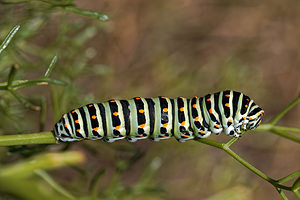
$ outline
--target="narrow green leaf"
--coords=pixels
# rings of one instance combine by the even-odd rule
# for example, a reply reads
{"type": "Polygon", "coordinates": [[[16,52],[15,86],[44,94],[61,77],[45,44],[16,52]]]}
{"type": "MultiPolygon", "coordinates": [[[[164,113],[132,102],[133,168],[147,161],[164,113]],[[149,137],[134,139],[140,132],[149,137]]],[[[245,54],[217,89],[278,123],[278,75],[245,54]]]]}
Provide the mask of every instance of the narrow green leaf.
{"type": "Polygon", "coordinates": [[[48,175],[45,171],[41,170],[37,170],[34,172],[38,175],[46,182],[55,190],[59,193],[66,197],[67,199],[71,199],[72,200],[76,199],[73,195],[66,190],[60,185],[51,178],[52,177],[48,175]]]}
{"type": "Polygon", "coordinates": [[[63,1],[57,0],[40,0],[38,1],[44,2],[50,4],[54,6],[67,6],[72,5],[72,4],[74,0],[61,0],[63,1]]]}
{"type": "Polygon", "coordinates": [[[0,172],[0,177],[22,178],[28,177],[32,175],[35,171],[36,170],[46,170],[53,169],[68,165],[75,164],[83,162],[85,158],[83,154],[81,152],[75,151],[68,151],[70,152],[50,153],[49,153],[37,156],[33,158],[23,161],[17,164],[6,165],[5,167],[1,167],[0,172]]]}
{"type": "Polygon", "coordinates": [[[39,108],[41,107],[34,105],[27,100],[19,94],[13,90],[9,90],[14,97],[21,103],[26,107],[35,111],[39,111],[41,109],[39,108]]]}
{"type": "Polygon", "coordinates": [[[16,74],[16,72],[19,67],[17,64],[14,64],[11,68],[10,72],[8,76],[7,88],[8,87],[10,87],[12,85],[14,78],[16,74]]]}
{"type": "Polygon", "coordinates": [[[59,56],[55,55],[51,61],[50,65],[48,67],[47,71],[45,73],[44,77],[49,77],[49,76],[53,69],[57,61],[57,57],[59,56]]]}
{"type": "Polygon", "coordinates": [[[49,78],[37,78],[39,79],[27,80],[18,84],[13,84],[13,89],[15,90],[26,87],[37,85],[48,85],[49,83],[52,84],[64,86],[68,85],[67,84],[66,82],[60,80],[49,78]]]}
{"type": "Polygon", "coordinates": [[[94,197],[98,196],[97,195],[97,192],[99,191],[97,191],[99,183],[101,176],[105,173],[105,169],[100,169],[93,178],[91,182],[90,188],[89,191],[90,189],[90,194],[94,197]]]}
{"type": "Polygon", "coordinates": [[[17,25],[12,29],[11,30],[6,37],[0,46],[0,55],[2,52],[8,45],[11,41],[15,34],[16,34],[20,27],[20,25],[17,25]]]}
{"type": "Polygon", "coordinates": [[[57,85],[66,86],[68,85],[68,83],[64,81],[51,78],[47,78],[43,80],[47,81],[46,82],[57,85]]]}
{"type": "Polygon", "coordinates": [[[80,9],[76,7],[72,6],[66,6],[68,7],[64,7],[64,9],[70,12],[71,12],[84,16],[95,18],[102,21],[106,21],[109,20],[108,16],[104,14],[98,13],[100,12],[91,11],[80,9]]]}

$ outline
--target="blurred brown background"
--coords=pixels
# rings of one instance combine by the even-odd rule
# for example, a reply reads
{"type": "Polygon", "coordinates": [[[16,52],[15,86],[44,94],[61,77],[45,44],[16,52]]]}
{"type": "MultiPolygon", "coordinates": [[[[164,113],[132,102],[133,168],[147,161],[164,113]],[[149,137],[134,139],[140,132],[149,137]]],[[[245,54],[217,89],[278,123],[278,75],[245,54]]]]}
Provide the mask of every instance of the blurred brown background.
{"type": "MultiPolygon", "coordinates": [[[[170,97],[184,96],[185,97],[200,96],[226,89],[230,89],[242,92],[248,95],[265,110],[264,122],[270,120],[300,93],[300,2],[293,0],[282,1],[278,0],[253,1],[185,0],[162,1],[158,0],[107,0],[97,1],[89,0],[79,1],[74,2],[80,8],[98,11],[108,15],[111,19],[105,23],[69,14],[67,20],[70,24],[85,22],[85,26],[96,25],[96,33],[88,40],[81,53],[72,56],[75,60],[79,57],[89,57],[88,61],[84,68],[85,73],[79,76],[69,78],[69,82],[73,88],[79,88],[78,96],[82,100],[59,109],[61,113],[69,111],[74,106],[81,106],[91,100],[98,102],[113,98],[125,99],[136,96],[151,97],[162,95],[170,97]]],[[[106,168],[107,172],[101,180],[102,188],[113,174],[115,154],[106,149],[123,145],[138,149],[143,153],[143,157],[127,169],[122,179],[129,185],[135,181],[147,163],[155,157],[160,157],[162,165],[155,178],[160,186],[165,189],[166,195],[161,199],[235,199],[227,193],[233,192],[236,199],[280,199],[279,195],[272,186],[255,175],[221,151],[193,141],[181,144],[171,139],[157,143],[145,140],[130,145],[125,141],[112,144],[106,144],[90,141],[72,145],[71,149],[79,149],[87,154],[88,160],[82,167],[89,170],[92,175],[96,168],[106,168]]],[[[300,153],[299,145],[270,133],[248,133],[232,147],[236,152],[256,167],[274,179],[279,178],[299,169],[300,163],[299,157],[300,153]]],[[[47,48],[48,42],[60,34],[57,30],[58,19],[54,16],[50,18],[42,32],[30,40],[38,46],[47,48]]],[[[279,124],[300,127],[300,106],[298,104],[279,124]]],[[[71,185],[84,184],[66,170],[59,170],[52,174],[63,183],[68,184],[70,179],[74,181],[71,185]]],[[[66,68],[62,57],[56,67],[54,72],[67,74],[76,69],[76,63],[66,68]]],[[[48,115],[47,131],[51,129],[55,121],[48,115]]],[[[212,136],[213,139],[226,141],[227,137],[222,136],[218,137],[212,136]]],[[[63,43],[57,46],[58,51],[63,51],[63,43]]],[[[76,38],[69,36],[76,44],[76,38]]],[[[295,197],[290,195],[290,200],[295,197]]]]}
{"type": "MultiPolygon", "coordinates": [[[[106,31],[96,36],[91,42],[89,48],[94,48],[97,53],[92,62],[104,63],[112,68],[112,75],[95,81],[94,87],[88,84],[90,80],[82,81],[93,90],[95,95],[103,100],[114,97],[123,98],[129,98],[135,96],[151,96],[166,95],[172,97],[181,95],[189,97],[196,95],[203,95],[225,89],[232,89],[246,93],[266,110],[265,121],[271,118],[300,93],[299,77],[300,73],[300,3],[296,1],[211,1],[182,0],[166,1],[116,0],[114,1],[77,1],[78,5],[83,8],[101,10],[109,15],[111,19],[107,24],[106,31]]],[[[168,199],[202,199],[222,190],[239,189],[246,199],[279,199],[279,196],[269,184],[264,182],[220,151],[194,142],[179,144],[174,141],[167,141],[149,144],[145,141],[134,144],[148,152],[146,156],[162,156],[163,164],[158,176],[168,192],[168,199]],[[145,143],[150,146],[145,147],[145,143]]],[[[255,133],[244,137],[234,148],[251,163],[272,177],[278,178],[289,172],[296,171],[300,167],[299,152],[299,147],[294,143],[270,134],[255,133]]],[[[281,121],[282,124],[299,126],[299,105],[281,121]]],[[[135,174],[135,170],[139,171],[141,164],[128,171],[128,180],[135,174]]]]}

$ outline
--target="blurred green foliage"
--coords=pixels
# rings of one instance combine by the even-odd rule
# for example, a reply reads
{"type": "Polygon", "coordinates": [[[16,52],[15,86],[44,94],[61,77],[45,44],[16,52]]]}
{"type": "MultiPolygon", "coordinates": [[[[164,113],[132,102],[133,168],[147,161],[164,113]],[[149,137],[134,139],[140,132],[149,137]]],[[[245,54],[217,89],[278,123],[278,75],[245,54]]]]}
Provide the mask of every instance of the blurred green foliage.
{"type": "MultiPolygon", "coordinates": [[[[103,24],[97,21],[90,25],[80,19],[74,23],[69,23],[67,11],[104,21],[109,20],[107,16],[99,13],[81,9],[74,6],[72,1],[6,1],[0,2],[6,12],[2,13],[2,19],[8,19],[20,5],[23,8],[18,20],[22,24],[11,29],[14,19],[1,21],[1,28],[0,37],[5,38],[0,47],[1,57],[0,61],[1,71],[0,76],[5,81],[0,84],[1,109],[2,121],[0,125],[1,134],[6,133],[20,133],[31,132],[36,129],[36,125],[33,121],[39,122],[39,131],[43,131],[51,109],[53,113],[53,122],[67,109],[92,100],[93,96],[86,96],[84,100],[78,94],[85,88],[66,84],[74,79],[92,72],[102,75],[109,73],[106,66],[95,65],[95,70],[87,71],[85,67],[94,54],[93,50],[83,48],[84,44],[99,31],[103,28],[103,24]],[[53,15],[57,21],[57,35],[44,41],[46,46],[37,45],[30,40],[43,32],[48,20],[53,15]],[[52,105],[50,109],[44,96],[50,94],[52,105]],[[41,90],[35,87],[44,87],[50,83],[51,88],[41,90]],[[56,79],[50,77],[52,70],[54,75],[64,81],[56,79]],[[63,67],[55,69],[57,62],[63,67]],[[22,90],[34,86],[35,90],[22,90]],[[12,30],[6,35],[9,29],[12,30]],[[58,57],[62,60],[60,63],[58,57]],[[35,118],[37,113],[39,117],[35,118]]],[[[163,194],[163,189],[152,184],[152,176],[160,168],[160,159],[156,158],[151,161],[135,184],[129,186],[122,183],[121,176],[127,169],[141,158],[140,152],[129,150],[130,157],[126,159],[118,158],[115,163],[115,171],[107,187],[99,192],[99,183],[106,170],[102,168],[96,174],[87,172],[86,168],[74,167],[78,174],[82,173],[81,182],[76,183],[77,190],[70,193],[57,183],[45,170],[53,169],[82,162],[84,155],[78,152],[65,151],[71,147],[67,146],[61,150],[64,152],[54,154],[48,153],[36,157],[34,155],[49,151],[48,146],[22,146],[11,147],[8,151],[1,149],[0,154],[2,164],[10,163],[0,168],[0,197],[16,199],[108,199],[131,198],[135,196],[142,196],[149,197],[163,194]],[[83,189],[81,184],[87,185],[83,189]],[[83,182],[90,182],[89,185],[83,182]],[[83,193],[78,193],[81,189],[83,193]]],[[[123,147],[122,151],[127,151],[123,147]]]]}

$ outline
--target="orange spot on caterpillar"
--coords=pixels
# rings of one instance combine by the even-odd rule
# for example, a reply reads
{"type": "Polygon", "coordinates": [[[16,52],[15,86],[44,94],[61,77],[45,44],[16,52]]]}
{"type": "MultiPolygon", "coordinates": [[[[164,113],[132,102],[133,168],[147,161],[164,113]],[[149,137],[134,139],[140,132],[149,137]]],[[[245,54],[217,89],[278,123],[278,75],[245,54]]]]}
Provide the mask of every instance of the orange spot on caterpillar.
{"type": "Polygon", "coordinates": [[[77,111],[73,110],[72,113],[75,113],[77,111]]]}
{"type": "Polygon", "coordinates": [[[188,138],[186,137],[190,137],[187,135],[183,135],[183,137],[188,138]]]}
{"type": "Polygon", "coordinates": [[[92,107],[93,105],[94,104],[90,104],[89,106],[88,104],[88,107],[92,107]]]}
{"type": "Polygon", "coordinates": [[[164,112],[168,112],[168,109],[166,108],[163,109],[164,112]]]}
{"type": "Polygon", "coordinates": [[[161,135],[161,137],[166,137],[166,135],[161,135]]]}
{"type": "Polygon", "coordinates": [[[168,125],[168,123],[164,123],[163,126],[163,127],[167,127],[168,125]]]}
{"type": "Polygon", "coordinates": [[[214,126],[217,128],[219,128],[219,125],[217,124],[214,126]]]}
{"type": "Polygon", "coordinates": [[[196,108],[196,104],[193,104],[192,107],[195,108],[196,108]]]}
{"type": "Polygon", "coordinates": [[[75,123],[79,123],[79,120],[75,120],[75,123]]]}
{"type": "Polygon", "coordinates": [[[198,98],[198,96],[194,96],[194,98],[198,98]]]}
{"type": "Polygon", "coordinates": [[[184,126],[185,125],[185,121],[184,120],[181,124],[181,126],[184,126]]]}
{"type": "Polygon", "coordinates": [[[225,106],[228,107],[229,107],[229,103],[225,103],[225,106]]]}
{"type": "Polygon", "coordinates": [[[250,117],[249,120],[252,120],[254,118],[250,117]]]}
{"type": "Polygon", "coordinates": [[[248,106],[249,105],[245,105],[246,109],[248,106]]]}
{"type": "Polygon", "coordinates": [[[248,98],[245,100],[250,101],[250,99],[248,98]]]}
{"type": "Polygon", "coordinates": [[[63,125],[67,128],[68,127],[67,124],[65,124],[63,125]]]}
{"type": "Polygon", "coordinates": [[[116,126],[115,129],[118,130],[120,129],[120,125],[118,126],[116,126]]]}
{"type": "Polygon", "coordinates": [[[182,99],[184,98],[180,96],[179,98],[182,99]]]}
{"type": "Polygon", "coordinates": [[[194,121],[199,121],[199,116],[198,116],[194,118],[196,120],[194,121]]]}
{"type": "Polygon", "coordinates": [[[65,114],[63,114],[61,118],[65,118],[65,114]]]}
{"type": "Polygon", "coordinates": [[[225,97],[230,97],[230,95],[228,94],[226,94],[225,97]]]}
{"type": "Polygon", "coordinates": [[[232,119],[228,119],[230,120],[228,121],[232,123],[232,119]]]}
{"type": "Polygon", "coordinates": [[[118,112],[114,112],[113,114],[114,116],[118,116],[118,112]]]}
{"type": "Polygon", "coordinates": [[[144,110],[143,109],[139,109],[139,113],[142,113],[140,114],[144,113],[144,110]]]}
{"type": "Polygon", "coordinates": [[[111,100],[108,102],[115,103],[115,100],[111,100]]]}
{"type": "Polygon", "coordinates": [[[92,129],[95,131],[98,131],[99,127],[96,127],[92,129]]]}
{"type": "Polygon", "coordinates": [[[142,99],[139,97],[134,98],[137,100],[138,100],[142,99]]]}
{"type": "Polygon", "coordinates": [[[80,132],[80,129],[75,130],[78,132],[80,132]]]}
{"type": "Polygon", "coordinates": [[[203,130],[199,130],[201,131],[199,132],[203,134],[205,132],[203,130]]]}
{"type": "Polygon", "coordinates": [[[243,120],[244,119],[247,117],[243,116],[243,120]]]}
{"type": "Polygon", "coordinates": [[[181,107],[180,110],[182,113],[184,111],[184,107],[181,107]]]}
{"type": "Polygon", "coordinates": [[[96,119],[96,115],[94,115],[90,117],[93,119],[96,119]]]}
{"type": "Polygon", "coordinates": [[[209,101],[208,102],[212,99],[209,98],[205,101],[209,101]]]}
{"type": "Polygon", "coordinates": [[[160,98],[165,99],[167,98],[163,96],[160,98]]]}
{"type": "Polygon", "coordinates": [[[146,127],[145,126],[145,124],[138,125],[142,128],[146,127]]]}
{"type": "Polygon", "coordinates": [[[209,113],[212,114],[213,113],[212,109],[209,109],[209,113]]]}

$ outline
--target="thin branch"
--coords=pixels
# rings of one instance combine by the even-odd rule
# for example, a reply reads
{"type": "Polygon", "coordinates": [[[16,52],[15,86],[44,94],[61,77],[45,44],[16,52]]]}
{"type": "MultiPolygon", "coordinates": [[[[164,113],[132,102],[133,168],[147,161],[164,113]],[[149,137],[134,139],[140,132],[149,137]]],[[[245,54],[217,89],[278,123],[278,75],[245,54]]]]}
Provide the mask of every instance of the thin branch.
{"type": "Polygon", "coordinates": [[[277,181],[278,184],[281,184],[290,180],[298,176],[300,176],[300,170],[298,170],[294,172],[278,180],[277,181]]]}
{"type": "Polygon", "coordinates": [[[300,95],[295,99],[287,106],[276,116],[268,123],[274,125],[275,125],[283,116],[297,104],[300,102],[300,95]]]}
{"type": "Polygon", "coordinates": [[[288,132],[295,133],[300,133],[300,128],[293,127],[281,126],[274,125],[268,124],[262,124],[253,131],[267,131],[265,132],[275,130],[288,132]]]}
{"type": "Polygon", "coordinates": [[[291,140],[295,142],[300,143],[300,138],[297,137],[290,134],[286,133],[282,131],[274,130],[271,131],[271,132],[276,134],[287,139],[291,140]]]}
{"type": "Polygon", "coordinates": [[[298,191],[294,191],[294,194],[298,197],[296,198],[300,199],[300,192],[298,191]]]}
{"type": "Polygon", "coordinates": [[[288,200],[287,196],[285,195],[281,188],[276,188],[276,189],[282,198],[282,199],[287,200],[288,200]]]}
{"type": "Polygon", "coordinates": [[[287,190],[291,190],[291,187],[285,186],[277,183],[277,181],[269,177],[265,174],[259,170],[243,159],[239,156],[233,151],[225,144],[213,141],[206,139],[194,139],[197,141],[203,143],[219,148],[223,150],[232,157],[243,165],[250,170],[259,176],[273,185],[273,186],[287,190]]]}

